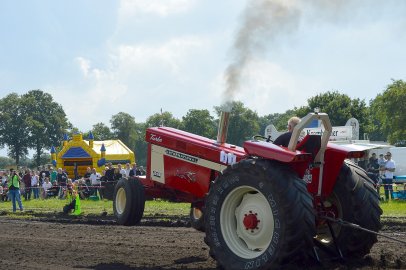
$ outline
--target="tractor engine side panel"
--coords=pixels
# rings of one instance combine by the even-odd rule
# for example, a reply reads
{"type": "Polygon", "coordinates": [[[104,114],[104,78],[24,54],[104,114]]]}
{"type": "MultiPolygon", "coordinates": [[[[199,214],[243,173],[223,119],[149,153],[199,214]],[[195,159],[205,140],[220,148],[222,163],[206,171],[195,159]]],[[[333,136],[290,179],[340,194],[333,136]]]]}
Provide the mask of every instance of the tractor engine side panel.
{"type": "Polygon", "coordinates": [[[234,157],[234,162],[237,162],[246,156],[246,154],[243,148],[224,143],[225,144],[217,144],[216,141],[211,139],[176,129],[167,127],[160,127],[158,128],[148,128],[146,134],[146,141],[153,145],[157,145],[183,153],[214,162],[222,166],[230,163],[222,161],[221,156],[221,152],[223,152],[234,157]]]}
{"type": "Polygon", "coordinates": [[[150,145],[151,150],[150,175],[151,180],[164,184],[166,188],[179,190],[183,192],[192,194],[198,198],[203,198],[208,191],[210,182],[211,170],[219,170],[219,165],[213,162],[206,160],[157,145],[150,145]]]}
{"type": "Polygon", "coordinates": [[[213,140],[200,136],[176,129],[167,127],[159,127],[157,128],[148,128],[146,134],[146,140],[148,144],[147,178],[162,186],[168,196],[179,191],[189,195],[197,199],[203,198],[209,190],[210,181],[214,179],[216,172],[221,172],[229,165],[242,159],[246,155],[243,148],[226,144],[218,144],[213,140]]]}

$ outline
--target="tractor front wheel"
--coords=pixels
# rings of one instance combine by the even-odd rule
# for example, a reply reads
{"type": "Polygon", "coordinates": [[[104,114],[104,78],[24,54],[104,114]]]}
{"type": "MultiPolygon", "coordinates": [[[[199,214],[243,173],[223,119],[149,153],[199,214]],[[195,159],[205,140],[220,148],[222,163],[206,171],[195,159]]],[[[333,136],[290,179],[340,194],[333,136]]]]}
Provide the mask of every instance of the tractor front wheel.
{"type": "Polygon", "coordinates": [[[129,179],[120,179],[117,183],[114,190],[113,208],[117,221],[121,225],[132,226],[139,223],[143,215],[145,204],[145,197],[143,185],[141,183],[137,178],[131,178],[129,179]]]}
{"type": "Polygon", "coordinates": [[[205,240],[210,249],[210,255],[223,267],[227,269],[259,269],[278,268],[291,263],[305,262],[308,257],[307,250],[311,247],[315,231],[315,218],[313,212],[312,198],[307,191],[305,182],[299,178],[286,167],[279,163],[262,160],[248,159],[240,162],[226,169],[216,180],[211,187],[205,203],[205,227],[206,235],[205,240]]]}

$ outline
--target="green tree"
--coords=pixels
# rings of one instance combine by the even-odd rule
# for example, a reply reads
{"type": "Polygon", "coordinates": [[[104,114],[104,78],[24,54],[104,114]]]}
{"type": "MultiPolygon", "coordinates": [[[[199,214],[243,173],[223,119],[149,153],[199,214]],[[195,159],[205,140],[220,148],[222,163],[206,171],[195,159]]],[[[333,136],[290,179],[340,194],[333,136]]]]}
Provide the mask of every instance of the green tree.
{"type": "Polygon", "coordinates": [[[29,132],[29,144],[30,148],[34,148],[37,166],[41,164],[41,157],[44,149],[49,149],[58,144],[68,126],[68,121],[65,113],[61,105],[54,101],[51,95],[40,90],[32,90],[22,96],[22,108],[27,116],[26,122],[27,121],[29,132]]]}
{"type": "Polygon", "coordinates": [[[136,123],[135,126],[135,131],[136,137],[134,151],[136,160],[138,165],[142,165],[144,166],[146,165],[147,153],[147,144],[145,140],[146,127],[146,123],[136,123]]]}
{"type": "Polygon", "coordinates": [[[294,116],[302,117],[302,115],[298,114],[297,114],[295,110],[288,110],[284,113],[276,113],[263,116],[259,118],[260,129],[260,133],[262,136],[265,132],[265,129],[268,125],[273,124],[278,131],[286,131],[287,129],[287,123],[289,119],[290,118],[294,116]]]}
{"type": "Polygon", "coordinates": [[[135,145],[135,141],[137,137],[136,131],[135,128],[135,122],[134,117],[128,114],[129,113],[120,112],[117,114],[112,116],[111,120],[110,121],[112,129],[112,132],[115,138],[119,139],[126,145],[131,149],[133,149],[135,145]]]}
{"type": "Polygon", "coordinates": [[[104,123],[101,122],[94,125],[93,124],[92,130],[91,130],[95,139],[95,140],[99,140],[102,141],[112,139],[112,132],[111,132],[109,127],[104,124],[104,123]]]}
{"type": "Polygon", "coordinates": [[[214,120],[209,111],[205,109],[201,110],[194,109],[190,109],[185,116],[182,117],[182,129],[188,132],[199,135],[209,138],[215,138],[216,134],[216,126],[214,120]]]}
{"type": "Polygon", "coordinates": [[[377,96],[371,103],[371,117],[375,127],[372,131],[377,132],[377,134],[382,134],[392,145],[406,140],[406,113],[405,115],[406,107],[406,82],[399,80],[393,80],[382,93],[377,96]]]}
{"type": "Polygon", "coordinates": [[[173,117],[173,115],[169,112],[162,112],[154,114],[147,118],[147,121],[144,123],[137,124],[136,131],[137,136],[136,146],[135,150],[137,159],[139,164],[146,164],[147,143],[145,141],[145,135],[147,127],[155,127],[164,126],[176,128],[180,129],[181,125],[181,121],[173,117]]]}
{"type": "Polygon", "coordinates": [[[29,134],[30,136],[29,125],[27,118],[28,118],[26,110],[23,110],[21,97],[17,93],[12,93],[0,100],[0,145],[8,145],[8,156],[16,160],[17,167],[19,164],[20,158],[25,157],[28,153],[28,149],[30,145],[29,134]]]}
{"type": "Polygon", "coordinates": [[[146,122],[147,127],[155,127],[164,126],[176,128],[180,128],[181,126],[181,121],[173,117],[172,113],[168,112],[163,112],[161,113],[157,113],[149,117],[148,118],[146,122]]]}
{"type": "Polygon", "coordinates": [[[15,165],[15,160],[8,157],[0,157],[0,169],[3,169],[8,167],[11,166],[15,165]]]}
{"type": "Polygon", "coordinates": [[[356,99],[351,99],[348,95],[339,93],[337,90],[332,92],[328,91],[328,92],[321,94],[315,96],[308,99],[308,105],[295,110],[298,117],[304,117],[308,112],[313,112],[315,108],[319,108],[321,112],[328,113],[332,126],[344,126],[348,119],[355,118],[359,121],[360,125],[360,135],[362,136],[365,130],[369,123],[368,113],[368,109],[364,100],[356,99]]]}
{"type": "MultiPolygon", "coordinates": [[[[47,164],[51,163],[51,155],[47,153],[42,153],[39,159],[39,164],[47,164]]],[[[26,165],[32,168],[38,167],[38,157],[34,156],[36,155],[34,153],[33,159],[26,165]]]]}
{"type": "MultiPolygon", "coordinates": [[[[259,117],[257,113],[245,107],[243,103],[239,101],[234,101],[229,104],[231,108],[228,131],[227,140],[228,143],[241,146],[244,141],[248,139],[254,135],[259,134],[260,129],[259,122],[259,117]]],[[[223,108],[221,107],[214,107],[219,117],[220,113],[223,108]]]]}

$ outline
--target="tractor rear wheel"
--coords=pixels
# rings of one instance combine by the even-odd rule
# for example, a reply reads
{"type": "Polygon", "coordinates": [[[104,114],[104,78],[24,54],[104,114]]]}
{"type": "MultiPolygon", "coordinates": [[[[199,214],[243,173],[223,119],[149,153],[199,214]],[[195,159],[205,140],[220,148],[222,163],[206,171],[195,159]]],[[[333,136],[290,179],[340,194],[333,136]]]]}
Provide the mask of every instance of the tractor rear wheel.
{"type": "Polygon", "coordinates": [[[120,225],[132,226],[139,223],[143,215],[145,204],[145,197],[144,190],[143,186],[139,180],[135,178],[131,178],[129,179],[120,179],[115,186],[113,204],[114,215],[116,216],[117,220],[120,225]]]}
{"type": "Polygon", "coordinates": [[[227,269],[260,269],[277,268],[290,263],[305,263],[308,256],[307,250],[312,246],[315,229],[315,219],[312,198],[307,191],[305,182],[280,163],[263,160],[247,159],[233,165],[225,170],[216,180],[211,187],[205,203],[205,228],[206,234],[205,241],[210,249],[210,255],[223,267],[227,269]]]}
{"type": "Polygon", "coordinates": [[[196,207],[192,202],[190,212],[190,217],[191,227],[199,231],[204,232],[204,213],[202,208],[196,207]]]}
{"type": "MultiPolygon", "coordinates": [[[[379,205],[379,196],[376,191],[371,180],[368,177],[364,170],[350,161],[345,161],[341,169],[340,174],[335,185],[333,192],[323,204],[326,212],[335,217],[373,231],[379,231],[381,228],[380,218],[382,211],[379,205]]],[[[351,258],[361,258],[368,254],[373,245],[377,240],[377,236],[374,234],[348,227],[344,227],[337,223],[331,223],[338,245],[344,257],[351,258]]],[[[317,235],[315,239],[328,248],[332,249],[335,248],[332,236],[327,224],[321,220],[317,228],[317,235]]]]}

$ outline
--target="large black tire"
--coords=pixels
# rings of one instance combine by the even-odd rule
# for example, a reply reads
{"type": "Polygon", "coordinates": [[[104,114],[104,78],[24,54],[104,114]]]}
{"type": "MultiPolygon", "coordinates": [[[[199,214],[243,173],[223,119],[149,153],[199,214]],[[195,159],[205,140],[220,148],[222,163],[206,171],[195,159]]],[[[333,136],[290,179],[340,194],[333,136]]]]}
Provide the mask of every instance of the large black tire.
{"type": "MultiPolygon", "coordinates": [[[[340,174],[335,185],[333,192],[324,204],[327,211],[334,212],[336,217],[348,222],[356,224],[373,231],[379,231],[381,228],[380,218],[382,211],[379,205],[379,197],[373,185],[373,181],[369,179],[365,171],[360,167],[349,161],[345,161],[341,169],[340,174]]],[[[370,252],[373,245],[377,240],[377,236],[374,234],[348,227],[342,226],[336,223],[332,223],[332,227],[339,247],[344,257],[357,259],[363,257],[370,252]]],[[[326,224],[321,223],[317,229],[317,240],[328,248],[334,249],[335,248],[331,234],[326,224]]]]}
{"type": "Polygon", "coordinates": [[[135,225],[139,223],[143,215],[145,204],[145,194],[143,186],[140,181],[136,178],[131,178],[129,179],[120,179],[117,183],[115,187],[113,203],[113,208],[117,221],[120,225],[131,226],[135,225]]]}
{"type": "Polygon", "coordinates": [[[206,199],[205,210],[205,226],[206,234],[205,241],[210,249],[209,254],[223,267],[227,269],[273,269],[296,263],[296,265],[304,264],[309,255],[307,251],[313,244],[313,238],[316,232],[312,196],[307,192],[305,182],[296,176],[291,170],[279,163],[263,160],[247,159],[233,165],[225,170],[212,185],[206,199]]]}
{"type": "Polygon", "coordinates": [[[204,210],[201,208],[195,207],[193,203],[192,205],[191,203],[190,216],[191,227],[199,231],[203,232],[205,231],[204,216],[204,210]]]}

